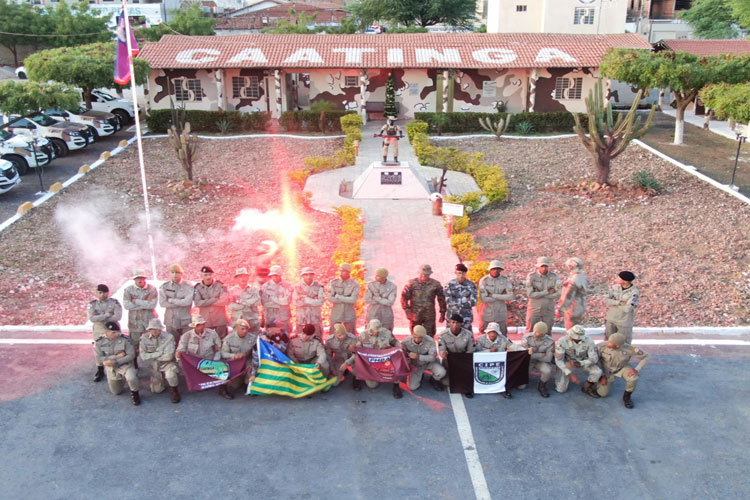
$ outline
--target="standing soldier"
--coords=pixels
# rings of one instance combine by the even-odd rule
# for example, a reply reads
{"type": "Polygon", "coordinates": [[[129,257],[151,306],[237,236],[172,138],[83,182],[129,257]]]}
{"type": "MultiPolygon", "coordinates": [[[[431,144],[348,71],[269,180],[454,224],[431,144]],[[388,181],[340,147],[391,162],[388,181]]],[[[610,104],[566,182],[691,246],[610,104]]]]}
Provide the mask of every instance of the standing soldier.
{"type": "Polygon", "coordinates": [[[605,340],[615,333],[620,333],[624,335],[626,344],[632,343],[632,335],[634,320],[634,313],[639,300],[640,292],[632,283],[635,278],[634,274],[629,271],[623,271],[618,274],[616,285],[610,289],[609,293],[605,301],[610,306],[606,316],[605,327],[605,340]]]}
{"type": "Polygon", "coordinates": [[[136,370],[134,366],[135,350],[130,339],[121,334],[120,327],[117,322],[105,322],[106,334],[95,342],[95,351],[97,358],[97,362],[104,366],[109,388],[112,394],[117,395],[122,392],[122,379],[124,378],[131,391],[131,400],[134,406],[140,405],[141,401],[138,390],[138,379],[136,370]]]}
{"type": "MultiPolygon", "coordinates": [[[[501,334],[500,324],[492,322],[487,325],[486,331],[477,339],[476,352],[502,352],[523,350],[523,348],[515,344],[505,336],[501,334]]],[[[510,388],[506,386],[506,390],[500,393],[503,398],[508,399],[512,398],[510,388]]],[[[518,386],[522,389],[526,386],[518,386]]]]}
{"type": "Polygon", "coordinates": [[[482,321],[480,329],[483,333],[490,322],[495,322],[499,324],[502,334],[507,337],[507,307],[506,302],[514,299],[514,295],[512,285],[509,279],[500,273],[504,269],[499,260],[491,260],[489,268],[489,275],[484,276],[479,283],[479,292],[482,303],[480,308],[482,321]]]}
{"type": "Polygon", "coordinates": [[[270,268],[269,275],[270,279],[264,283],[261,289],[261,298],[264,310],[264,319],[266,323],[274,320],[278,327],[283,327],[287,332],[291,332],[291,313],[290,304],[292,300],[293,290],[292,286],[288,283],[282,280],[282,270],[280,265],[275,265],[270,268]]]}
{"type": "Polygon", "coordinates": [[[582,322],[586,309],[586,295],[589,290],[589,282],[583,270],[583,261],[577,257],[573,257],[568,259],[565,263],[570,272],[568,277],[563,284],[562,293],[559,302],[560,303],[558,316],[564,312],[565,318],[565,326],[566,330],[570,330],[574,325],[578,325],[582,322]]]}
{"type": "Polygon", "coordinates": [[[342,323],[338,323],[333,326],[333,334],[327,338],[325,347],[328,358],[328,362],[333,376],[337,376],[337,380],[333,386],[339,385],[344,376],[348,366],[352,366],[352,372],[353,388],[358,391],[361,386],[354,375],[354,352],[357,338],[353,333],[347,332],[345,327],[342,323]]]}
{"type": "Polygon", "coordinates": [[[603,372],[598,365],[598,352],[594,341],[587,336],[583,327],[579,325],[574,325],[567,331],[567,335],[558,339],[556,343],[554,356],[557,368],[555,379],[556,391],[562,393],[566,392],[570,381],[578,385],[579,380],[573,370],[580,367],[588,373],[587,382],[582,386],[581,390],[591,397],[596,398],[600,397],[594,388],[603,372]]]}
{"type": "Polygon", "coordinates": [[[365,295],[365,301],[367,305],[366,320],[369,323],[372,319],[376,319],[380,320],[383,327],[393,331],[394,325],[394,318],[392,306],[395,302],[397,295],[397,288],[395,284],[387,279],[388,275],[388,270],[384,268],[378,268],[375,272],[375,279],[367,284],[365,295]]]}
{"type": "MultiPolygon", "coordinates": [[[[474,353],[475,347],[473,333],[463,327],[464,322],[462,317],[457,314],[453,314],[450,318],[449,327],[441,332],[439,336],[439,348],[440,356],[447,364],[448,360],[448,353],[474,353]]],[[[449,380],[447,376],[442,378],[442,382],[445,386],[449,386],[449,380]]],[[[467,398],[473,398],[473,393],[469,392],[465,394],[467,398]]]]}
{"type": "Polygon", "coordinates": [[[420,267],[420,274],[418,278],[411,279],[403,289],[401,297],[401,304],[410,323],[410,331],[416,325],[420,324],[425,327],[427,334],[434,338],[436,332],[435,311],[435,300],[437,299],[440,313],[439,322],[444,323],[447,309],[445,296],[443,288],[439,281],[431,278],[432,270],[430,265],[425,264],[420,267]]]}
{"type": "Polygon", "coordinates": [[[445,288],[445,293],[448,315],[459,314],[464,320],[463,327],[472,332],[473,314],[472,308],[477,305],[477,288],[474,282],[466,278],[468,268],[462,263],[458,263],[455,268],[456,279],[449,281],[445,288]]]}
{"type": "Polygon", "coordinates": [[[228,290],[228,306],[233,324],[239,319],[242,319],[253,325],[259,325],[259,318],[258,307],[260,300],[260,289],[249,284],[250,275],[245,267],[235,270],[235,285],[228,290]]]}
{"type": "Polygon", "coordinates": [[[245,358],[245,368],[246,373],[243,378],[238,377],[230,381],[225,388],[226,393],[233,398],[231,390],[239,387],[242,381],[246,384],[251,382],[254,378],[256,369],[254,365],[253,352],[257,344],[257,334],[250,333],[251,324],[243,318],[239,318],[233,324],[233,330],[223,341],[221,349],[221,355],[222,359],[231,360],[245,358]]]}
{"type": "Polygon", "coordinates": [[[160,393],[164,391],[164,379],[165,377],[170,389],[172,403],[179,403],[181,399],[178,389],[178,368],[174,359],[175,351],[175,338],[170,334],[164,331],[161,322],[156,318],[149,321],[147,333],[140,337],[140,354],[141,358],[149,368],[151,373],[150,387],[151,393],[160,393]]]}
{"type": "Polygon", "coordinates": [[[392,116],[389,116],[385,125],[381,129],[379,134],[383,139],[383,149],[382,153],[383,157],[383,163],[387,163],[387,160],[389,145],[393,145],[394,162],[398,162],[398,137],[403,137],[403,133],[398,125],[396,125],[396,117],[392,116]]]}
{"type": "Polygon", "coordinates": [[[437,348],[435,340],[427,335],[426,329],[421,325],[415,325],[412,332],[411,336],[403,340],[402,346],[412,368],[411,372],[408,378],[408,387],[412,392],[420,388],[424,373],[428,369],[432,374],[430,380],[430,384],[436,391],[443,391],[444,387],[440,380],[446,377],[447,373],[446,369],[439,363],[437,356],[437,348]]]}
{"type": "MultiPolygon", "coordinates": [[[[156,307],[158,299],[158,292],[155,287],[146,283],[146,278],[144,270],[135,270],[133,278],[134,284],[125,288],[123,296],[123,304],[125,309],[128,310],[128,334],[137,354],[138,354],[140,335],[146,331],[149,321],[156,317],[154,309],[156,307]]],[[[133,362],[138,369],[137,359],[133,362]]]]}
{"type": "Polygon", "coordinates": [[[597,348],[603,373],[597,386],[597,393],[602,397],[606,397],[610,391],[616,377],[625,378],[626,384],[623,399],[624,406],[630,410],[634,407],[631,396],[636,387],[640,372],[649,360],[649,355],[643,351],[634,347],[626,342],[623,333],[612,333],[608,340],[599,344],[597,348]],[[630,360],[633,356],[641,358],[639,364],[635,367],[630,366],[630,360]]]}
{"type": "MultiPolygon", "coordinates": [[[[92,324],[93,343],[106,334],[107,330],[104,325],[108,322],[119,322],[122,316],[122,308],[119,302],[115,299],[109,297],[109,288],[104,284],[98,284],[96,290],[96,299],[89,302],[87,309],[88,317],[92,324]]],[[[102,381],[104,374],[104,367],[95,355],[97,359],[97,370],[93,378],[94,382],[102,381]]]]}
{"type": "MultiPolygon", "coordinates": [[[[399,345],[398,340],[393,335],[391,331],[382,327],[379,320],[373,319],[368,324],[367,329],[360,334],[357,341],[357,346],[373,349],[386,349],[390,347],[394,347],[399,345]]],[[[397,399],[401,399],[403,395],[398,382],[395,382],[392,389],[393,397],[397,399]]],[[[379,382],[375,381],[367,380],[365,382],[370,389],[378,387],[379,382]]],[[[355,391],[361,389],[361,381],[354,386],[355,391]]]]}
{"type": "MultiPolygon", "coordinates": [[[[190,326],[192,329],[182,335],[178,346],[175,355],[176,360],[181,360],[182,353],[186,353],[204,359],[218,361],[221,357],[221,352],[222,342],[218,334],[215,330],[208,328],[206,320],[201,315],[193,316],[190,326]]],[[[218,391],[221,396],[227,399],[234,399],[226,390],[226,384],[220,386],[218,391]]]]}
{"type": "Polygon", "coordinates": [[[194,288],[188,284],[182,281],[184,271],[181,265],[175,264],[170,266],[170,280],[162,284],[159,290],[159,305],[165,309],[164,321],[167,333],[173,335],[176,344],[179,343],[180,336],[189,329],[190,316],[194,293],[194,288]]]}
{"type": "Polygon", "coordinates": [[[554,340],[549,334],[549,328],[545,322],[539,321],[533,326],[533,333],[528,333],[523,337],[522,345],[528,352],[531,357],[530,362],[530,370],[537,370],[540,374],[540,380],[538,386],[538,390],[542,397],[548,398],[549,396],[546,385],[550,378],[553,370],[553,358],[555,346],[554,340]]]}
{"type": "Polygon", "coordinates": [[[309,267],[304,267],[301,272],[301,280],[294,288],[293,295],[296,308],[296,331],[301,332],[304,324],[311,324],[315,326],[315,336],[322,340],[322,306],[326,297],[324,288],[319,282],[314,280],[315,275],[313,270],[309,267]]]}
{"type": "Polygon", "coordinates": [[[542,321],[547,325],[549,331],[551,331],[554,323],[555,309],[555,302],[560,296],[561,283],[558,275],[549,270],[550,263],[548,257],[539,257],[536,262],[537,270],[528,274],[525,281],[526,290],[529,300],[527,308],[526,321],[526,333],[530,333],[533,327],[537,322],[542,321]]]}
{"type": "Polygon", "coordinates": [[[222,340],[227,334],[227,318],[225,308],[228,298],[227,290],[222,282],[213,278],[214,270],[209,266],[202,266],[201,273],[202,280],[194,286],[194,301],[196,306],[199,307],[199,313],[206,321],[206,328],[216,332],[222,340]]]}
{"type": "Polygon", "coordinates": [[[326,378],[329,374],[329,366],[325,349],[322,343],[315,335],[315,326],[311,324],[307,324],[302,327],[299,335],[291,339],[287,348],[286,354],[294,363],[309,364],[315,364],[326,378]]]}
{"type": "Polygon", "coordinates": [[[360,291],[360,287],[359,283],[350,277],[352,266],[346,262],[339,265],[339,278],[334,279],[330,282],[328,292],[328,299],[333,305],[330,316],[330,324],[341,323],[346,327],[347,331],[353,332],[356,331],[356,312],[355,305],[359,297],[360,291]]]}

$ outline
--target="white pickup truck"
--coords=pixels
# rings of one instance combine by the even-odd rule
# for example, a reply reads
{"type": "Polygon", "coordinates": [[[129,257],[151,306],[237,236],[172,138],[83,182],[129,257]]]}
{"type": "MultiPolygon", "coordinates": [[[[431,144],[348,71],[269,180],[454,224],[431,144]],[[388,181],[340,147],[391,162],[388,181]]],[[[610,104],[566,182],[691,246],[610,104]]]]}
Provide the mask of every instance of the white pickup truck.
{"type": "Polygon", "coordinates": [[[122,99],[100,90],[93,90],[91,96],[93,110],[109,112],[117,116],[121,122],[121,126],[128,124],[134,119],[135,115],[134,107],[132,101],[122,99]]]}
{"type": "Polygon", "coordinates": [[[5,129],[0,130],[0,158],[12,163],[19,175],[24,175],[28,172],[30,168],[47,165],[54,157],[54,153],[48,140],[44,138],[33,139],[28,137],[16,135],[5,129]]]}
{"type": "Polygon", "coordinates": [[[11,162],[0,159],[0,194],[4,193],[12,189],[21,182],[20,176],[11,162]]]}
{"type": "Polygon", "coordinates": [[[82,106],[78,108],[69,110],[63,110],[56,108],[45,110],[44,113],[58,120],[68,121],[85,125],[90,126],[95,138],[112,135],[121,128],[120,121],[114,114],[106,112],[93,110],[88,110],[82,106]]]}
{"type": "MultiPolygon", "coordinates": [[[[13,123],[7,127],[10,131],[19,135],[23,135],[34,138],[39,137],[46,137],[51,143],[56,157],[66,156],[70,150],[82,149],[95,140],[87,126],[75,123],[58,121],[42,113],[40,113],[30,118],[23,118],[13,123]]],[[[11,121],[17,117],[3,117],[4,123],[11,121]]]]}

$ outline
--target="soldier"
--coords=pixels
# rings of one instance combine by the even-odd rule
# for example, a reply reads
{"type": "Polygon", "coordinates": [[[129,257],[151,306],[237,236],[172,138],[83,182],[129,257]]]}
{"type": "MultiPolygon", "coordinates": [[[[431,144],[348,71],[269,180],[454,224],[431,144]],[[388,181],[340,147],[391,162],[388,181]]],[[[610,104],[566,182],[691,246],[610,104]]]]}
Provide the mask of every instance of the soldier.
{"type": "Polygon", "coordinates": [[[165,377],[170,389],[172,403],[179,403],[181,399],[178,389],[178,367],[174,359],[175,351],[175,340],[173,336],[165,331],[159,319],[154,318],[149,322],[146,334],[142,335],[139,341],[141,358],[149,368],[151,373],[150,387],[151,393],[160,393],[164,391],[164,379],[165,377]]]}
{"type": "MultiPolygon", "coordinates": [[[[533,326],[533,333],[527,333],[524,337],[522,343],[523,348],[527,349],[531,357],[530,364],[530,370],[537,370],[540,374],[540,380],[538,386],[538,391],[544,399],[549,397],[546,385],[550,378],[553,370],[553,358],[555,346],[554,340],[549,334],[549,329],[547,323],[540,321],[533,326]]],[[[518,388],[525,389],[525,385],[518,388]]]]}
{"type": "MultiPolygon", "coordinates": [[[[182,353],[186,353],[204,359],[218,361],[221,357],[221,352],[222,342],[218,334],[215,330],[208,328],[206,320],[201,315],[193,316],[190,326],[192,329],[182,335],[175,354],[177,361],[181,360],[182,353]]],[[[226,399],[234,399],[226,390],[226,384],[219,386],[219,394],[226,399]]]]}
{"type": "Polygon", "coordinates": [[[269,274],[270,279],[261,287],[261,298],[264,310],[264,318],[266,323],[273,320],[279,326],[284,328],[288,332],[292,330],[290,302],[292,301],[293,289],[290,284],[282,280],[282,271],[281,266],[275,265],[271,267],[269,274]]]}
{"type": "MultiPolygon", "coordinates": [[[[523,348],[515,344],[505,336],[501,334],[501,329],[499,324],[495,322],[490,322],[485,331],[477,340],[476,352],[502,352],[523,350],[523,348]]],[[[512,399],[512,394],[507,386],[505,391],[500,393],[503,398],[508,399],[512,399]]],[[[520,390],[526,386],[519,386],[520,390]]]]}
{"type": "Polygon", "coordinates": [[[462,263],[458,263],[455,268],[456,279],[449,281],[445,288],[445,292],[447,311],[448,315],[459,314],[464,320],[463,327],[472,332],[473,315],[472,308],[477,305],[477,288],[474,282],[466,278],[468,268],[462,263]]]}
{"type": "Polygon", "coordinates": [[[131,400],[133,405],[140,405],[141,401],[138,390],[139,384],[136,370],[133,364],[135,357],[135,350],[130,339],[122,334],[118,322],[105,322],[106,334],[95,342],[95,351],[97,358],[97,362],[104,366],[109,388],[112,394],[117,395],[122,392],[122,379],[124,378],[131,391],[131,400]]]}
{"type": "Polygon", "coordinates": [[[190,285],[182,281],[184,271],[181,265],[175,264],[170,266],[170,280],[162,284],[159,290],[159,305],[165,309],[164,321],[167,332],[173,336],[175,340],[175,344],[179,343],[180,336],[189,329],[189,325],[191,318],[190,314],[194,293],[194,288],[190,285]]]}
{"type": "Polygon", "coordinates": [[[589,290],[589,282],[583,270],[583,261],[577,257],[573,257],[568,259],[565,263],[570,272],[568,277],[563,284],[562,294],[559,300],[559,311],[557,317],[564,312],[565,318],[565,327],[567,331],[573,326],[581,323],[586,309],[586,295],[589,290]]]}
{"type": "MultiPolygon", "coordinates": [[[[140,336],[144,333],[150,320],[156,317],[154,309],[156,307],[158,299],[158,292],[155,287],[146,283],[146,278],[144,270],[135,270],[133,278],[134,284],[125,288],[123,296],[123,303],[124,307],[128,312],[128,333],[137,355],[138,353],[140,336]]],[[[138,368],[137,359],[134,362],[136,369],[138,368]]]]}
{"type": "Polygon", "coordinates": [[[286,352],[289,341],[289,337],[287,332],[282,325],[275,320],[265,322],[265,330],[261,330],[260,334],[262,339],[271,344],[282,352],[286,352]]]}
{"type": "Polygon", "coordinates": [[[259,319],[258,306],[260,302],[260,289],[249,284],[249,280],[250,276],[246,268],[242,267],[235,271],[235,285],[228,290],[228,308],[234,325],[238,319],[242,319],[253,325],[259,325],[259,319]]]}
{"type": "Polygon", "coordinates": [[[539,257],[536,262],[537,270],[528,274],[525,283],[527,294],[529,298],[526,317],[526,333],[530,333],[533,327],[537,322],[543,321],[547,326],[550,332],[554,324],[555,308],[555,302],[560,296],[561,283],[559,277],[556,273],[549,271],[550,263],[548,257],[539,257]]]}
{"type": "Polygon", "coordinates": [[[398,162],[398,136],[403,137],[403,133],[398,125],[395,122],[397,117],[389,116],[385,125],[381,129],[379,134],[383,139],[383,163],[387,163],[387,158],[389,145],[393,145],[394,162],[398,162]]]}
{"type": "Polygon", "coordinates": [[[430,384],[436,391],[443,391],[444,387],[440,380],[446,377],[447,373],[446,369],[439,363],[437,356],[437,348],[435,340],[427,335],[426,329],[421,325],[415,325],[412,332],[411,336],[404,339],[401,345],[409,361],[412,370],[408,378],[408,387],[412,392],[420,388],[424,373],[428,369],[432,374],[430,380],[430,384]]]}
{"type": "Polygon", "coordinates": [[[425,327],[427,334],[434,338],[436,332],[435,313],[435,300],[437,299],[440,313],[439,322],[444,323],[447,309],[444,291],[439,281],[431,278],[432,270],[430,265],[425,264],[420,267],[420,274],[418,278],[411,279],[403,289],[401,297],[401,304],[410,323],[410,331],[415,325],[420,324],[425,327]]]}
{"type": "MultiPolygon", "coordinates": [[[[333,376],[338,377],[333,386],[338,386],[346,373],[347,367],[351,366],[354,373],[354,354],[357,338],[354,334],[347,332],[345,327],[342,323],[338,323],[333,326],[333,334],[328,337],[325,345],[329,366],[333,376]]],[[[353,386],[358,391],[361,387],[361,382],[357,380],[355,376],[352,376],[353,386]]]]}
{"type": "Polygon", "coordinates": [[[597,387],[597,393],[602,397],[606,397],[609,393],[616,377],[624,378],[626,382],[625,391],[623,395],[623,405],[630,410],[634,407],[631,396],[636,387],[640,372],[649,360],[649,355],[627,343],[623,333],[612,333],[607,341],[600,343],[597,347],[603,374],[600,378],[597,387]],[[639,364],[633,368],[630,364],[630,360],[633,356],[641,358],[639,364]]]}
{"type": "MultiPolygon", "coordinates": [[[[449,327],[441,332],[439,336],[439,347],[440,357],[447,363],[449,352],[454,353],[474,353],[475,347],[473,333],[463,327],[463,318],[457,314],[453,314],[450,318],[449,327]]],[[[448,386],[449,382],[448,376],[441,378],[443,385],[448,386]]],[[[469,392],[464,394],[468,398],[473,398],[473,393],[469,392]]]]}
{"type": "Polygon", "coordinates": [[[302,327],[300,334],[289,341],[286,354],[294,363],[309,364],[315,364],[324,376],[328,377],[330,370],[325,349],[322,343],[315,335],[315,325],[307,324],[302,327]]]}
{"type": "MultiPolygon", "coordinates": [[[[108,322],[119,322],[122,316],[122,308],[119,302],[115,299],[109,297],[109,288],[104,284],[98,284],[96,290],[96,299],[89,302],[87,309],[88,317],[92,324],[92,329],[93,343],[106,334],[107,330],[104,325],[108,322]]],[[[102,380],[104,376],[104,368],[95,354],[97,361],[97,370],[92,381],[97,382],[102,380]]]]}
{"type": "MultiPolygon", "coordinates": [[[[368,323],[367,329],[360,334],[357,342],[357,346],[373,349],[386,349],[390,347],[394,347],[400,345],[389,329],[382,328],[380,320],[374,319],[368,323]]],[[[399,399],[403,396],[398,381],[392,385],[393,398],[399,399]]],[[[379,383],[375,381],[366,380],[365,383],[370,389],[378,387],[379,383]]],[[[360,383],[353,388],[357,390],[362,387],[360,383]]]]}
{"type": "Polygon", "coordinates": [[[489,267],[489,275],[482,277],[479,283],[479,292],[482,303],[480,308],[482,321],[480,329],[483,333],[490,322],[494,322],[498,323],[504,336],[507,336],[507,307],[506,302],[515,298],[511,282],[507,277],[500,273],[504,269],[499,260],[491,260],[489,267]]]}
{"type": "Polygon", "coordinates": [[[322,306],[325,301],[326,296],[324,288],[319,282],[314,280],[315,275],[313,270],[309,267],[304,267],[300,274],[302,279],[294,288],[293,293],[294,301],[296,308],[296,330],[299,334],[305,324],[313,324],[315,327],[315,336],[322,340],[322,306]]]}
{"type": "Polygon", "coordinates": [[[397,288],[395,284],[387,279],[389,273],[387,269],[383,268],[378,268],[375,272],[375,280],[368,283],[366,287],[365,298],[365,303],[367,304],[366,321],[369,323],[372,319],[376,319],[380,320],[383,327],[393,331],[394,325],[394,318],[392,306],[395,302],[397,295],[397,288]]]}
{"type": "Polygon", "coordinates": [[[573,370],[580,367],[588,373],[587,382],[582,386],[581,390],[591,397],[596,398],[600,397],[595,389],[595,385],[602,373],[598,365],[598,353],[595,343],[586,335],[583,326],[575,325],[567,331],[567,335],[557,340],[554,355],[557,368],[555,379],[556,391],[562,393],[566,392],[570,381],[578,385],[579,380],[573,370]]]}
{"type": "Polygon", "coordinates": [[[209,266],[202,266],[201,273],[202,280],[195,285],[194,290],[194,300],[195,304],[199,309],[199,314],[206,320],[206,324],[205,328],[216,332],[222,340],[227,334],[227,326],[228,322],[225,309],[228,299],[227,289],[222,282],[213,278],[214,270],[209,266]]]}
{"type": "Polygon", "coordinates": [[[347,331],[356,331],[356,312],[355,305],[359,297],[360,291],[360,284],[349,276],[353,267],[347,263],[342,263],[339,267],[339,278],[334,279],[330,282],[328,292],[328,299],[333,305],[330,316],[330,324],[341,323],[347,328],[347,331]]]}
{"type": "Polygon", "coordinates": [[[250,333],[251,324],[243,318],[239,318],[233,324],[233,330],[223,341],[221,349],[221,357],[226,360],[245,359],[245,375],[243,378],[237,377],[230,381],[225,387],[225,392],[231,397],[227,399],[233,399],[232,389],[237,389],[243,381],[246,385],[254,380],[257,369],[254,363],[253,352],[257,343],[257,334],[250,333]]]}
{"type": "Polygon", "coordinates": [[[606,316],[605,327],[605,340],[615,333],[620,333],[624,335],[626,343],[630,344],[632,341],[632,335],[634,320],[634,313],[639,300],[640,292],[632,283],[635,278],[634,274],[629,271],[623,271],[618,274],[617,283],[613,288],[611,288],[605,302],[610,306],[606,316]]]}

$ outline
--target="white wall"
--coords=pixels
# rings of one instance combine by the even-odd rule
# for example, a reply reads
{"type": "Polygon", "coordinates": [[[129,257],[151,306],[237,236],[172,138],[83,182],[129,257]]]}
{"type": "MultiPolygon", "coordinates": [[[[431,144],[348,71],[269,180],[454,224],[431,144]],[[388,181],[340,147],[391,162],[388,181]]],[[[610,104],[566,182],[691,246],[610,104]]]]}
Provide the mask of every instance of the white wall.
{"type": "Polygon", "coordinates": [[[488,33],[551,33],[596,34],[624,33],[628,3],[628,0],[489,0],[488,9],[488,33]],[[593,23],[589,24],[584,23],[574,24],[575,8],[590,9],[594,9],[593,23]],[[525,11],[518,8],[525,7],[525,11]]]}

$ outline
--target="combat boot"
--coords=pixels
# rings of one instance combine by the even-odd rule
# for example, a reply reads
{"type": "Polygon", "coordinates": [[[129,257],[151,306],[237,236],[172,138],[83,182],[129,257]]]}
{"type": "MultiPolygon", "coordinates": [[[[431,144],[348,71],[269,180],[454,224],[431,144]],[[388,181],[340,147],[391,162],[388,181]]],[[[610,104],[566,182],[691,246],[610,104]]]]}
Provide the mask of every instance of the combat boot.
{"type": "Polygon", "coordinates": [[[362,388],[362,382],[358,379],[355,377],[353,377],[352,380],[352,386],[354,391],[360,391],[362,388]]]}
{"type": "Polygon", "coordinates": [[[631,396],[632,392],[625,391],[623,397],[623,402],[625,407],[631,410],[634,406],[633,401],[632,403],[631,396]]]}
{"type": "Polygon", "coordinates": [[[93,378],[93,382],[97,382],[101,381],[104,377],[104,367],[102,366],[97,366],[97,370],[93,378]]]}
{"type": "Polygon", "coordinates": [[[509,390],[507,390],[505,391],[500,393],[503,398],[507,399],[511,399],[512,397],[512,395],[509,390]]]}
{"type": "Polygon", "coordinates": [[[234,399],[234,395],[230,393],[226,385],[226,384],[220,386],[219,390],[219,394],[223,397],[228,400],[230,400],[234,399]]]}
{"type": "Polygon", "coordinates": [[[383,160],[382,163],[387,163],[387,156],[383,156],[383,160]]]}
{"type": "Polygon", "coordinates": [[[437,391],[441,392],[444,391],[444,387],[442,383],[439,381],[431,377],[430,382],[431,386],[437,391]]]}
{"type": "Polygon", "coordinates": [[[179,393],[177,385],[173,387],[170,387],[171,395],[171,402],[176,404],[180,402],[181,401],[181,397],[179,393]]]}
{"type": "Polygon", "coordinates": [[[586,393],[588,395],[593,398],[600,398],[600,396],[596,391],[593,384],[587,381],[581,388],[582,392],[586,393]]]}
{"type": "Polygon", "coordinates": [[[403,395],[399,383],[395,383],[394,382],[392,391],[394,399],[401,399],[403,395]]]}
{"type": "Polygon", "coordinates": [[[131,391],[131,400],[133,405],[137,406],[141,404],[141,401],[140,396],[138,391],[131,391]]]}
{"type": "Polygon", "coordinates": [[[397,163],[398,163],[398,158],[396,155],[394,158],[394,162],[397,163]]]}
{"type": "Polygon", "coordinates": [[[547,382],[544,382],[540,381],[538,385],[538,391],[542,397],[547,398],[549,397],[549,394],[547,390],[546,383],[547,382]]]}

